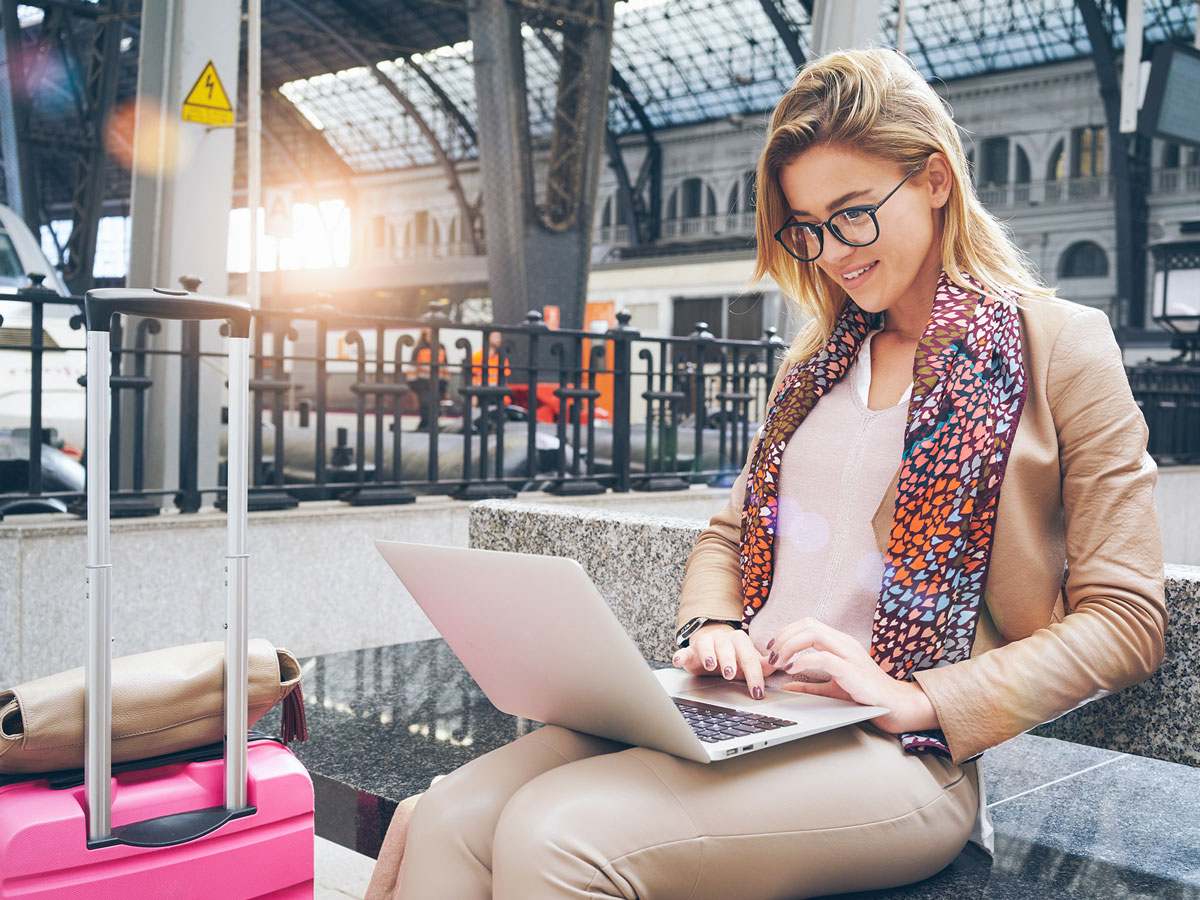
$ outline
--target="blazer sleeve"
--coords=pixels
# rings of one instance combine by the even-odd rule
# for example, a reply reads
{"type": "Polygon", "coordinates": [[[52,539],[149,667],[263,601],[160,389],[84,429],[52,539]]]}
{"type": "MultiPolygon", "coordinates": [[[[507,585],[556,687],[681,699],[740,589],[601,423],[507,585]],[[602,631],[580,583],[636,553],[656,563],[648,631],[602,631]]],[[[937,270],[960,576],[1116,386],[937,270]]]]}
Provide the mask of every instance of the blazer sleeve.
{"type": "Polygon", "coordinates": [[[1029,636],[958,663],[919,672],[914,676],[932,702],[955,763],[962,763],[985,750],[1090,701],[1146,680],[1162,662],[1167,617],[1160,529],[1153,494],[1158,469],[1146,450],[1149,429],[1132,395],[1120,352],[1106,316],[1097,309],[1073,313],[1060,330],[1051,354],[1046,389],[1058,439],[1068,570],[1063,617],[1029,636]]]}
{"type": "MultiPolygon", "coordinates": [[[[741,520],[749,468],[761,436],[761,431],[751,442],[746,463],[731,489],[729,501],[710,521],[708,526],[701,532],[687,561],[677,616],[677,627],[698,616],[716,619],[741,620],[743,605],[740,559],[741,520]]],[[[780,365],[769,395],[774,399],[791,364],[786,360],[780,365]]]]}

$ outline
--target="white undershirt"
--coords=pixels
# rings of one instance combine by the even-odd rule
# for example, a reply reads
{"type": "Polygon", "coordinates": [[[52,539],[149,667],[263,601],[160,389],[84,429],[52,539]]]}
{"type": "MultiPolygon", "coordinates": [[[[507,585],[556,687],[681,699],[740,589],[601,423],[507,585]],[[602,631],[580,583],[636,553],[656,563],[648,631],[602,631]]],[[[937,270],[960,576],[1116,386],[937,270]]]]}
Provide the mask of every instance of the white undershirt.
{"type": "MultiPolygon", "coordinates": [[[[864,405],[869,407],[868,398],[871,379],[871,364],[870,343],[875,334],[883,329],[879,328],[869,332],[865,339],[856,359],[856,364],[859,370],[857,374],[857,382],[860,396],[864,405]]],[[[913,386],[911,381],[898,403],[904,403],[910,398],[913,386]]]]}

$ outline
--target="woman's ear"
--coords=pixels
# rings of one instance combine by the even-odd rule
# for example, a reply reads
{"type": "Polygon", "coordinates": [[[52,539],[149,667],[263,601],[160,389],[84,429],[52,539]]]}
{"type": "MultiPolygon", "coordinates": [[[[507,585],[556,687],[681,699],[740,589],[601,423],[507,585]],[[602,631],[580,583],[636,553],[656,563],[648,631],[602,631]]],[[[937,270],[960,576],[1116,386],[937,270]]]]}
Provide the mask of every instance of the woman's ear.
{"type": "Polygon", "coordinates": [[[925,177],[930,192],[931,208],[940,209],[948,202],[952,181],[950,165],[944,154],[939,151],[932,153],[926,164],[925,177]]]}

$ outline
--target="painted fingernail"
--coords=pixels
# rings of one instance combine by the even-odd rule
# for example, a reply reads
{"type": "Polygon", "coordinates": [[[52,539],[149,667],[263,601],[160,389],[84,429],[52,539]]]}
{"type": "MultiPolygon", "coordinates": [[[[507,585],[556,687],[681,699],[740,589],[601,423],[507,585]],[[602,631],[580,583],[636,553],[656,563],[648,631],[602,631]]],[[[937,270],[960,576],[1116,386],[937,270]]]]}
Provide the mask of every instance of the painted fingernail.
{"type": "Polygon", "coordinates": [[[773,638],[767,643],[766,647],[768,650],[772,648],[774,643],[775,638],[773,638]]]}
{"type": "Polygon", "coordinates": [[[763,688],[759,687],[754,687],[752,690],[752,694],[753,698],[759,700],[763,699],[764,693],[763,688]]]}
{"type": "Polygon", "coordinates": [[[776,652],[772,652],[769,657],[769,664],[775,665],[778,659],[778,655],[776,652]]]}
{"type": "Polygon", "coordinates": [[[680,663],[681,657],[677,654],[673,659],[673,664],[675,665],[679,665],[680,663]]]}
{"type": "Polygon", "coordinates": [[[711,670],[716,667],[716,663],[714,658],[710,657],[706,657],[704,661],[704,665],[706,669],[711,670]]]}
{"type": "Polygon", "coordinates": [[[734,674],[734,668],[731,666],[726,666],[723,670],[723,675],[727,678],[731,678],[734,674]]]}

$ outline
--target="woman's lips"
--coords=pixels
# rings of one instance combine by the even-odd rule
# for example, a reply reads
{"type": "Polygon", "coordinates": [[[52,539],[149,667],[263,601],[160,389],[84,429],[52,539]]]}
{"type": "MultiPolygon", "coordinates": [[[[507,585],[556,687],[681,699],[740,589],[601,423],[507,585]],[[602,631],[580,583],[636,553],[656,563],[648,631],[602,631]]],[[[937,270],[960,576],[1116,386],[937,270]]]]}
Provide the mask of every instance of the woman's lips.
{"type": "Polygon", "coordinates": [[[841,277],[842,285],[848,288],[860,286],[871,276],[878,264],[878,261],[874,261],[860,274],[853,278],[849,278],[841,277]]]}

